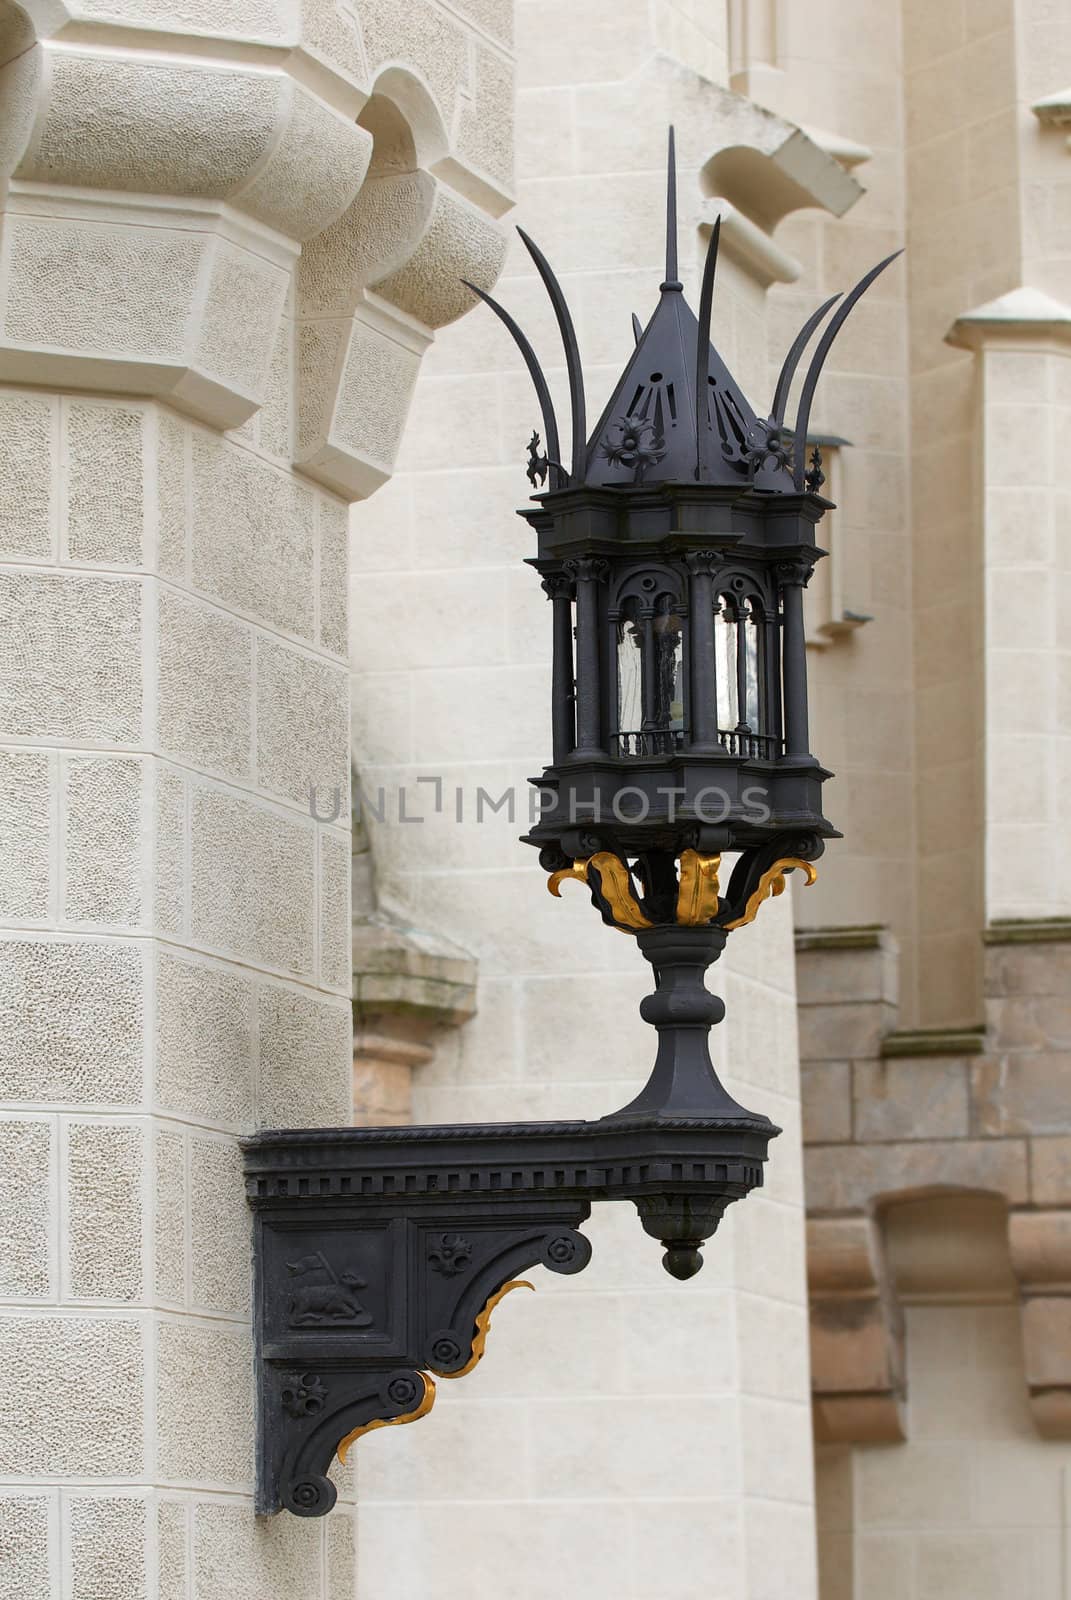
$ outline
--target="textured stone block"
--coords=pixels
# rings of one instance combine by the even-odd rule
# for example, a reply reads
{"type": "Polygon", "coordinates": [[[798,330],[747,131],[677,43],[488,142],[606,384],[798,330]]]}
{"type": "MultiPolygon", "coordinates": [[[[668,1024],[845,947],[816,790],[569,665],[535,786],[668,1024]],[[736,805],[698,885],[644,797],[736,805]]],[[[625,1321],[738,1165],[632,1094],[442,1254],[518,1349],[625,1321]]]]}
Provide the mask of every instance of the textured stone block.
{"type": "Polygon", "coordinates": [[[113,1124],[71,1123],[66,1129],[66,1159],[67,1181],[65,1236],[70,1294],[76,1298],[139,1300],[143,1289],[142,1192],[145,1158],[144,1133],[140,1128],[113,1124]]]}
{"type": "Polygon", "coordinates": [[[1030,1140],[1031,1199],[1035,1204],[1050,1205],[1071,1205],[1071,1137],[1034,1139],[1030,1140]]]}
{"type": "Polygon", "coordinates": [[[797,991],[801,1005],[851,1003],[873,1000],[895,1005],[898,1001],[898,948],[893,937],[881,928],[847,928],[836,930],[799,930],[796,937],[797,991]]]}
{"type": "Polygon", "coordinates": [[[193,441],[193,507],[191,537],[191,560],[194,583],[201,589],[230,606],[284,630],[311,640],[313,631],[313,491],[241,449],[197,431],[193,441]]]}
{"type": "Polygon", "coordinates": [[[1039,1053],[979,1059],[972,1067],[971,1082],[972,1112],[976,1132],[990,1135],[1071,1133],[1071,1098],[1068,1093],[1068,1058],[1066,1054],[1045,1054],[1039,1053]]]}
{"type": "Polygon", "coordinates": [[[178,361],[183,356],[188,311],[205,245],[204,236],[180,229],[104,225],[80,219],[24,216],[10,218],[10,287],[4,329],[7,339],[84,354],[178,361]]]}
{"type": "Polygon", "coordinates": [[[251,765],[252,646],[250,629],[213,607],[161,587],[158,597],[158,692],[157,729],[161,749],[193,765],[213,770],[235,779],[248,779],[251,765]]]}
{"type": "MultiPolygon", "coordinates": [[[[392,471],[405,425],[420,363],[419,356],[376,327],[354,323],[352,327],[333,420],[332,435],[349,453],[388,474],[392,471]]],[[[388,290],[388,284],[379,285],[381,292],[388,290]]]]}
{"type": "Polygon", "coordinates": [[[43,1600],[55,1592],[52,1581],[59,1576],[53,1573],[50,1552],[49,1528],[53,1496],[46,1494],[26,1494],[5,1490],[0,1495],[0,1600],[43,1600]]]}
{"type": "Polygon", "coordinates": [[[350,906],[351,850],[349,836],[338,837],[324,827],[319,832],[319,977],[323,984],[349,992],[351,969],[351,929],[350,906]]]}
{"type": "Polygon", "coordinates": [[[63,767],[64,843],[63,913],[68,921],[115,927],[136,926],[142,918],[142,800],[143,764],[134,758],[70,756],[63,767]]]}
{"type": "MultiPolygon", "coordinates": [[[[1028,930],[1011,924],[989,930],[987,939],[995,939],[1000,932],[1010,941],[1006,943],[987,942],[985,953],[985,986],[987,995],[996,998],[1007,996],[1066,995],[1071,987],[1071,939],[1037,939],[1030,942],[1010,942],[1028,930]]],[[[1053,925],[1034,924],[1034,932],[1057,932],[1053,925]]]]}
{"type": "Polygon", "coordinates": [[[142,1090],[143,951],[129,945],[93,940],[0,941],[0,1088],[11,1099],[107,1104],[139,1104],[142,1090]],[[48,1063],[47,1077],[41,1064],[48,1063]]]}
{"type": "Polygon", "coordinates": [[[343,1126],[350,1121],[350,1087],[352,1040],[352,1016],[349,1002],[316,999],[310,995],[274,985],[264,985],[258,999],[258,1020],[260,1045],[257,1120],[261,1127],[314,1126],[343,1126]]]}
{"type": "Polygon", "coordinates": [[[300,821],[214,788],[194,787],[191,810],[191,930],[196,941],[268,966],[309,974],[314,964],[314,826],[310,820],[300,821]]]}
{"type": "Polygon", "coordinates": [[[100,1496],[72,1495],[67,1502],[72,1577],[71,1600],[148,1600],[147,1549],[147,1529],[148,1509],[145,1500],[132,1496],[100,1496]]]}
{"type": "Polygon", "coordinates": [[[292,394],[293,390],[293,323],[290,316],[282,316],[280,320],[268,370],[266,398],[256,418],[260,450],[288,465],[292,460],[294,451],[292,394]]]}
{"type": "Polygon", "coordinates": [[[112,580],[73,574],[18,573],[0,572],[0,612],[6,620],[0,638],[0,733],[20,737],[64,738],[105,743],[136,743],[141,736],[141,584],[134,580],[112,580]]]}
{"type": "Polygon", "coordinates": [[[357,1517],[337,1508],[329,1520],[326,1532],[326,1550],[327,1564],[325,1600],[351,1600],[356,1592],[357,1575],[356,1548],[357,1517]]]}
{"type": "Polygon", "coordinates": [[[163,1321],[156,1327],[158,1469],[163,1480],[191,1484],[216,1483],[243,1486],[251,1482],[254,1468],[253,1419],[253,1363],[249,1331],[218,1325],[163,1321]]]}
{"type": "Polygon", "coordinates": [[[158,1600],[188,1600],[189,1578],[187,1551],[189,1536],[189,1507],[183,1501],[160,1499],[157,1508],[157,1558],[159,1593],[158,1600]]]}
{"type": "Polygon", "coordinates": [[[805,1143],[829,1143],[850,1140],[852,1136],[852,1070],[849,1062],[809,1062],[801,1064],[800,1079],[803,1134],[805,1143]]]}
{"type": "Polygon", "coordinates": [[[161,574],[179,581],[186,580],[189,509],[189,474],[187,468],[187,444],[191,431],[187,425],[160,407],[156,411],[156,452],[155,461],[157,481],[156,510],[156,565],[161,574]]]}
{"type": "Polygon", "coordinates": [[[810,1146],[805,1157],[807,1210],[836,1212],[866,1209],[874,1197],[902,1194],[933,1187],[950,1186],[993,1191],[1004,1194],[1011,1205],[1024,1203],[1027,1193],[1026,1146],[1023,1140],[983,1140],[973,1139],[855,1146],[810,1146]]]}
{"type": "Polygon", "coordinates": [[[0,915],[5,921],[46,920],[49,914],[52,846],[51,811],[54,759],[41,751],[0,750],[0,915]]]}
{"type": "Polygon", "coordinates": [[[190,1241],[193,1305],[217,1312],[244,1314],[249,1308],[251,1260],[251,1218],[245,1200],[240,1151],[234,1141],[219,1139],[211,1140],[190,1136],[190,1241]]]}
{"type": "Polygon", "coordinates": [[[135,1475],[143,1472],[143,1358],[140,1326],[132,1320],[33,1315],[0,1317],[0,1363],[5,1371],[19,1373],[19,1381],[0,1390],[0,1472],[7,1476],[67,1475],[81,1479],[135,1475]]]}
{"type": "Polygon", "coordinates": [[[0,557],[11,559],[47,560],[53,553],[55,539],[54,510],[55,484],[53,469],[56,433],[57,401],[50,396],[7,390],[0,394],[0,557]]]}
{"type": "Polygon", "coordinates": [[[308,807],[313,786],[318,793],[318,811],[330,810],[330,797],[338,790],[344,823],[348,814],[349,742],[348,671],[343,667],[323,662],[265,638],[259,638],[256,653],[256,693],[257,715],[256,768],[259,786],[308,807]]]}
{"type": "Polygon", "coordinates": [[[312,1520],[279,1515],[266,1523],[254,1518],[250,1506],[202,1502],[195,1506],[193,1522],[194,1577],[193,1600],[218,1600],[225,1594],[228,1600],[321,1600],[321,1528],[312,1520]]]}
{"type": "Polygon", "coordinates": [[[67,468],[67,493],[66,558],[78,564],[105,562],[116,565],[137,565],[143,560],[144,493],[144,412],[138,408],[93,400],[71,399],[63,403],[64,445],[67,468]]]}
{"type": "Polygon", "coordinates": [[[187,866],[186,781],[180,772],[155,761],[152,766],[153,800],[153,915],[156,928],[163,934],[181,938],[186,928],[187,866]]]}
{"type": "Polygon", "coordinates": [[[320,577],[318,638],[322,647],[341,657],[348,657],[348,507],[320,493],[317,497],[317,529],[320,577]]]}
{"type": "Polygon", "coordinates": [[[238,1130],[250,1128],[253,1117],[253,985],[245,974],[214,964],[190,960],[162,950],[158,958],[156,998],[157,1023],[155,1100],[163,1109],[238,1130]]]}
{"type": "Polygon", "coordinates": [[[259,400],[265,393],[277,328],[287,294],[290,274],[280,265],[226,240],[214,241],[204,301],[200,315],[195,362],[220,378],[227,386],[259,400]]]}
{"type": "Polygon", "coordinates": [[[937,1057],[916,1059],[892,1059],[873,1063],[857,1062],[853,1069],[855,1136],[861,1142],[893,1140],[967,1137],[969,1130],[968,1061],[937,1057]]]}
{"type": "Polygon", "coordinates": [[[184,1306],[186,1299],[186,1140],[180,1132],[157,1131],[154,1136],[153,1213],[154,1294],[157,1298],[184,1306]]]}
{"type": "Polygon", "coordinates": [[[51,1120],[11,1119],[0,1120],[0,1239],[4,1245],[0,1254],[0,1292],[5,1296],[47,1296],[52,1292],[54,1275],[52,1259],[54,1222],[52,1193],[53,1127],[51,1120]]]}
{"type": "Polygon", "coordinates": [[[801,1060],[839,1060],[877,1057],[879,1053],[881,1040],[895,1023],[895,1008],[883,1002],[861,1002],[801,1006],[799,1013],[799,1047],[801,1060]]]}

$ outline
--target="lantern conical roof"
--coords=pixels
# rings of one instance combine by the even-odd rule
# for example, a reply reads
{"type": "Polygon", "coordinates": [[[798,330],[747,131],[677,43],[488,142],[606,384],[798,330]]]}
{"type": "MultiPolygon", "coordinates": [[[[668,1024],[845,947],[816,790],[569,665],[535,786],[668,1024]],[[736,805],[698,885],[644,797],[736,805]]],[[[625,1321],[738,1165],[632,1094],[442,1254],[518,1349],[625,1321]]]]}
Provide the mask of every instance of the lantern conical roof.
{"type": "Polygon", "coordinates": [[[829,349],[854,304],[900,250],[881,261],[846,296],[832,295],[804,324],[784,359],[768,414],[755,410],[710,339],[714,283],[720,237],[720,216],[714,224],[704,266],[698,316],[687,303],[678,273],[675,148],[673,128],[669,130],[665,272],[657,305],[645,328],[633,317],[636,346],[591,435],[587,435],[584,384],[575,328],[562,288],[546,257],[523,229],[517,229],[547,289],[561,334],[569,383],[572,435],[570,461],[563,460],[556,415],[546,379],[533,347],[510,313],[486,292],[469,283],[506,326],[522,354],[536,390],[544,425],[544,453],[537,433],[529,446],[529,476],[534,485],[549,475],[550,492],[584,486],[623,488],[672,483],[787,493],[816,492],[823,480],[816,451],[808,469],[806,443],[814,392],[829,349]],[[794,427],[786,426],[786,410],[793,378],[812,335],[837,301],[841,301],[819,340],[802,384],[794,427]]]}

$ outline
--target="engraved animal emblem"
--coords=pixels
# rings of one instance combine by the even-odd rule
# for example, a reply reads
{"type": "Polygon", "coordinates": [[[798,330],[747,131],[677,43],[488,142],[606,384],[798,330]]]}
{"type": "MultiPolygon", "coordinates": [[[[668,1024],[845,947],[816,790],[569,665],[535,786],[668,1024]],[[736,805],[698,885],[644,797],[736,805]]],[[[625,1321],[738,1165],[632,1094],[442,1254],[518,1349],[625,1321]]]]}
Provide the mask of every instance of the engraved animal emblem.
{"type": "Polygon", "coordinates": [[[367,1327],[374,1320],[353,1291],[367,1288],[367,1280],[350,1270],[336,1273],[322,1252],[316,1252],[286,1263],[288,1271],[296,1281],[292,1287],[290,1303],[290,1322],[293,1327],[330,1326],[367,1327]]]}

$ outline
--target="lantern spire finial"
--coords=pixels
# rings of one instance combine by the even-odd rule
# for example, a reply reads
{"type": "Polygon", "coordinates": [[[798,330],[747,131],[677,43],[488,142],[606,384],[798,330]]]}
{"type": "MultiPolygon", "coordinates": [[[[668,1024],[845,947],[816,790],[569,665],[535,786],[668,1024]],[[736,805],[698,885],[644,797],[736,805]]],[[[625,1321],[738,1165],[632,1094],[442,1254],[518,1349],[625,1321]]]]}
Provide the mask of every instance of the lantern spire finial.
{"type": "Polygon", "coordinates": [[[668,135],[667,185],[666,248],[665,280],[661,286],[663,290],[683,290],[683,285],[678,276],[676,166],[674,128],[671,124],[668,135]]]}

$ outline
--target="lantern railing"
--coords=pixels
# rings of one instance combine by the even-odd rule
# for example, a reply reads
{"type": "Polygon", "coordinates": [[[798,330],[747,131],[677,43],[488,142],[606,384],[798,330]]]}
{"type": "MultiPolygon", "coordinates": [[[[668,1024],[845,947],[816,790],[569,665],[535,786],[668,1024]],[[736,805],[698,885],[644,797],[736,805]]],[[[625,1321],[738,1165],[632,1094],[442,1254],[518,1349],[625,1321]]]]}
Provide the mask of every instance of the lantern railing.
{"type": "Polygon", "coordinates": [[[637,758],[670,755],[687,748],[687,733],[683,730],[639,730],[635,731],[619,731],[612,736],[610,741],[611,755],[620,758],[637,758]]]}

